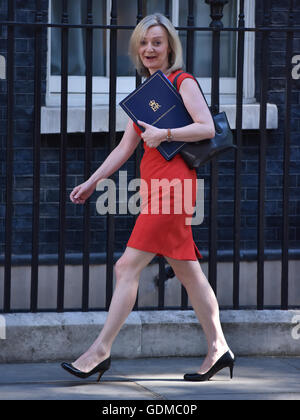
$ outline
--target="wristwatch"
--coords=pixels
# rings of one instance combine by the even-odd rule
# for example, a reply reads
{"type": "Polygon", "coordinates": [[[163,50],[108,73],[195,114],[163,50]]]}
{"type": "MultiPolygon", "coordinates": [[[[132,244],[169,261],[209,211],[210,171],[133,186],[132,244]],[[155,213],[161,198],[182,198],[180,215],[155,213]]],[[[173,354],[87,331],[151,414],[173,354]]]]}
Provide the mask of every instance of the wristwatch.
{"type": "Polygon", "coordinates": [[[167,132],[167,136],[166,140],[169,142],[171,142],[173,138],[171,132],[170,128],[166,129],[169,130],[167,132]]]}

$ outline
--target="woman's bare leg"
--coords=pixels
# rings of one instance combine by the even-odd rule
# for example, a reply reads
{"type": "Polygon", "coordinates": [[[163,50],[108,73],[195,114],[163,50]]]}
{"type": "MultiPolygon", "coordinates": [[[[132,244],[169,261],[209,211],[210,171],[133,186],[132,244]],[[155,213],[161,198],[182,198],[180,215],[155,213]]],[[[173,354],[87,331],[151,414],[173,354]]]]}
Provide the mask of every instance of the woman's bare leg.
{"type": "Polygon", "coordinates": [[[113,342],[120,330],[126,319],[132,310],[135,303],[141,271],[148,265],[155,255],[154,253],[150,253],[127,247],[123,255],[117,262],[115,266],[116,280],[116,284],[106,320],[99,336],[86,352],[77,359],[72,365],[84,372],[88,372],[110,355],[111,349],[113,342]]]}
{"type": "Polygon", "coordinates": [[[212,366],[229,348],[226,342],[222,329],[219,316],[219,306],[215,295],[205,275],[204,274],[198,261],[187,261],[177,260],[166,257],[167,261],[172,267],[177,277],[186,289],[191,303],[198,319],[202,327],[207,340],[208,352],[206,357],[198,372],[200,374],[208,371],[212,366]]]}

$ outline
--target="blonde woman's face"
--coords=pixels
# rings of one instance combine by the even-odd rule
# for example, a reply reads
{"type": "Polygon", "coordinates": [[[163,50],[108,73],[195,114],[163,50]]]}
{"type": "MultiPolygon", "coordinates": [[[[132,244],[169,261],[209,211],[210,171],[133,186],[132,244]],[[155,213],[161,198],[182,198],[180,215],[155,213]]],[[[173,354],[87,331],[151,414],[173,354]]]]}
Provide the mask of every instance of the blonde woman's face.
{"type": "Polygon", "coordinates": [[[168,56],[170,51],[167,32],[163,26],[157,25],[158,26],[153,26],[148,29],[145,35],[142,39],[138,50],[139,56],[144,66],[149,70],[150,74],[152,74],[159,69],[164,72],[169,68],[168,56]]]}

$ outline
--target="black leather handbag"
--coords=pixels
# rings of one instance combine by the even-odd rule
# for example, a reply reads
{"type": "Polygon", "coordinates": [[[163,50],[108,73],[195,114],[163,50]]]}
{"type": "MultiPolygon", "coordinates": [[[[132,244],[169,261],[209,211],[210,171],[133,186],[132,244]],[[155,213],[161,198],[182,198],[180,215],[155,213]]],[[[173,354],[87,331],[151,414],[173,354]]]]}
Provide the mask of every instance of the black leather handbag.
{"type": "MultiPolygon", "coordinates": [[[[208,162],[213,158],[221,153],[233,148],[237,148],[237,146],[233,144],[233,136],[225,111],[217,114],[211,114],[215,125],[215,137],[211,139],[207,139],[194,142],[187,142],[185,146],[179,152],[186,163],[191,169],[195,169],[202,165],[206,164],[208,162]]],[[[174,78],[173,85],[177,90],[177,80],[180,75],[187,72],[181,72],[174,78]]],[[[204,99],[210,111],[210,109],[202,90],[197,80],[194,78],[198,85],[204,99]]]]}

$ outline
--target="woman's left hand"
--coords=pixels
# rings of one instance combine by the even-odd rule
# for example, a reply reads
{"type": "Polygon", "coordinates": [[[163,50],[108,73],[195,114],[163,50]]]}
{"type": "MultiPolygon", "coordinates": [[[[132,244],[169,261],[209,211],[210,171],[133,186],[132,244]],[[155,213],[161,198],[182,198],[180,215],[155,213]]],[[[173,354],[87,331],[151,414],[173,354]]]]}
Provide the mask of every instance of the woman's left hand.
{"type": "Polygon", "coordinates": [[[163,140],[165,140],[166,136],[166,130],[164,129],[160,129],[141,121],[138,121],[138,123],[141,127],[145,128],[145,130],[141,135],[142,138],[146,143],[148,147],[154,148],[158,147],[163,140]]]}

